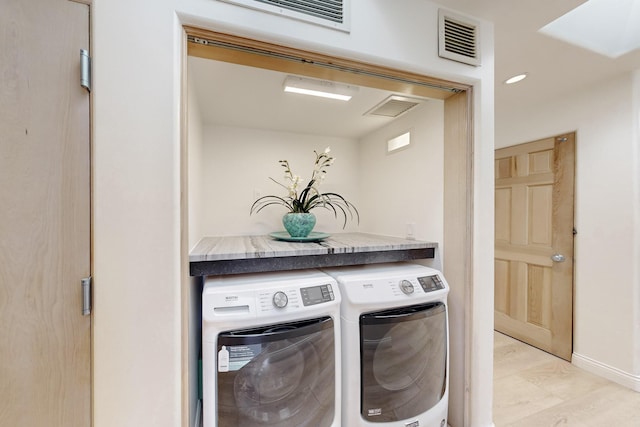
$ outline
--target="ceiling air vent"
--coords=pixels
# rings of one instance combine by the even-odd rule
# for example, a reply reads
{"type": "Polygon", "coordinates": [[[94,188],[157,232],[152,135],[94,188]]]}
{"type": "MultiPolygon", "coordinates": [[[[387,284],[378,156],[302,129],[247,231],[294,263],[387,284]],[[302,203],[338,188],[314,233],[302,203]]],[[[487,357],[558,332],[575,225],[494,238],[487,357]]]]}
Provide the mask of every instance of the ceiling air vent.
{"type": "Polygon", "coordinates": [[[349,31],[349,10],[350,0],[220,0],[226,2],[285,16],[345,31],[349,31]]]}
{"type": "Polygon", "coordinates": [[[480,54],[478,38],[478,33],[479,23],[468,18],[447,11],[439,10],[439,57],[446,58],[471,65],[480,66],[480,54]]]}
{"type": "Polygon", "coordinates": [[[380,103],[375,106],[364,114],[367,116],[381,116],[395,118],[415,107],[425,101],[423,99],[411,98],[395,95],[391,95],[380,103]]]}

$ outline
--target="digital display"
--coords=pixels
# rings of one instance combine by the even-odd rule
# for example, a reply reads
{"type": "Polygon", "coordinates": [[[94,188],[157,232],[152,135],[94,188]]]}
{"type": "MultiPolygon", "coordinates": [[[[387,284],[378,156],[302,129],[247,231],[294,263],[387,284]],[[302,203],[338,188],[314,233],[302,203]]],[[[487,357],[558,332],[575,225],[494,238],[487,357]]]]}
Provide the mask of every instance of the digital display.
{"type": "Polygon", "coordinates": [[[303,303],[304,306],[313,305],[334,300],[334,295],[331,286],[327,284],[313,287],[303,288],[300,289],[303,303]]]}
{"type": "Polygon", "coordinates": [[[320,288],[321,287],[315,287],[313,288],[307,288],[306,287],[308,299],[312,301],[317,300],[321,300],[322,298],[322,292],[320,288]]]}
{"type": "Polygon", "coordinates": [[[418,277],[418,281],[425,292],[430,292],[438,290],[444,289],[444,285],[441,279],[436,275],[431,276],[418,277]]]}

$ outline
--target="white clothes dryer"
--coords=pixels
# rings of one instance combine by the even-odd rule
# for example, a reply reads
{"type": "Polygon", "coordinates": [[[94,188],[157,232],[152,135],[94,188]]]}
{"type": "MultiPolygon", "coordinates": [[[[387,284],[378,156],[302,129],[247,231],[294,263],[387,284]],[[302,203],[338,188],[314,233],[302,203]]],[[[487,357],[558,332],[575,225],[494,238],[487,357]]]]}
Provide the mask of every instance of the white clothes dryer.
{"type": "Polygon", "coordinates": [[[447,425],[448,398],[448,370],[449,366],[447,297],[449,290],[446,280],[439,271],[421,265],[401,262],[329,269],[323,270],[337,280],[343,299],[341,310],[343,387],[342,426],[354,427],[443,427],[447,425]]]}
{"type": "Polygon", "coordinates": [[[334,279],[316,270],[300,270],[283,272],[211,277],[205,279],[202,301],[203,389],[204,427],[339,427],[341,423],[341,389],[340,292],[334,279]]]}

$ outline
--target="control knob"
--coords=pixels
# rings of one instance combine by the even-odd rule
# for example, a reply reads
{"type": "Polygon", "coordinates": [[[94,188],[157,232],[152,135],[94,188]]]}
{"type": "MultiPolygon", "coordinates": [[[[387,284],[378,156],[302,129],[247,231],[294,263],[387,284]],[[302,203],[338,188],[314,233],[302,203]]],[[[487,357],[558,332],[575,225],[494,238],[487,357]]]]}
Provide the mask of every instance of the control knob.
{"type": "Polygon", "coordinates": [[[401,290],[403,293],[408,295],[413,293],[414,291],[414,287],[412,283],[408,280],[404,280],[400,281],[399,285],[401,290]]]}
{"type": "Polygon", "coordinates": [[[272,298],[273,305],[277,308],[282,308],[286,307],[288,303],[288,299],[287,295],[283,292],[281,291],[277,291],[273,296],[273,300],[272,298]]]}

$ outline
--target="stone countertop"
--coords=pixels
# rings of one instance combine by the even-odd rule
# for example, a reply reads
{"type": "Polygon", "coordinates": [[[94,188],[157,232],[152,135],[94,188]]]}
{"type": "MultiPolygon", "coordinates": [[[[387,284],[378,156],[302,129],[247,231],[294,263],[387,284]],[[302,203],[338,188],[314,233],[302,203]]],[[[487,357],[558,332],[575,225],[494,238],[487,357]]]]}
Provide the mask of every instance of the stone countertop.
{"type": "Polygon", "coordinates": [[[290,242],[277,240],[267,235],[249,236],[233,236],[203,237],[190,252],[190,276],[198,276],[284,270],[401,261],[430,258],[434,257],[437,243],[362,233],[336,233],[323,240],[316,242],[290,242]]]}

